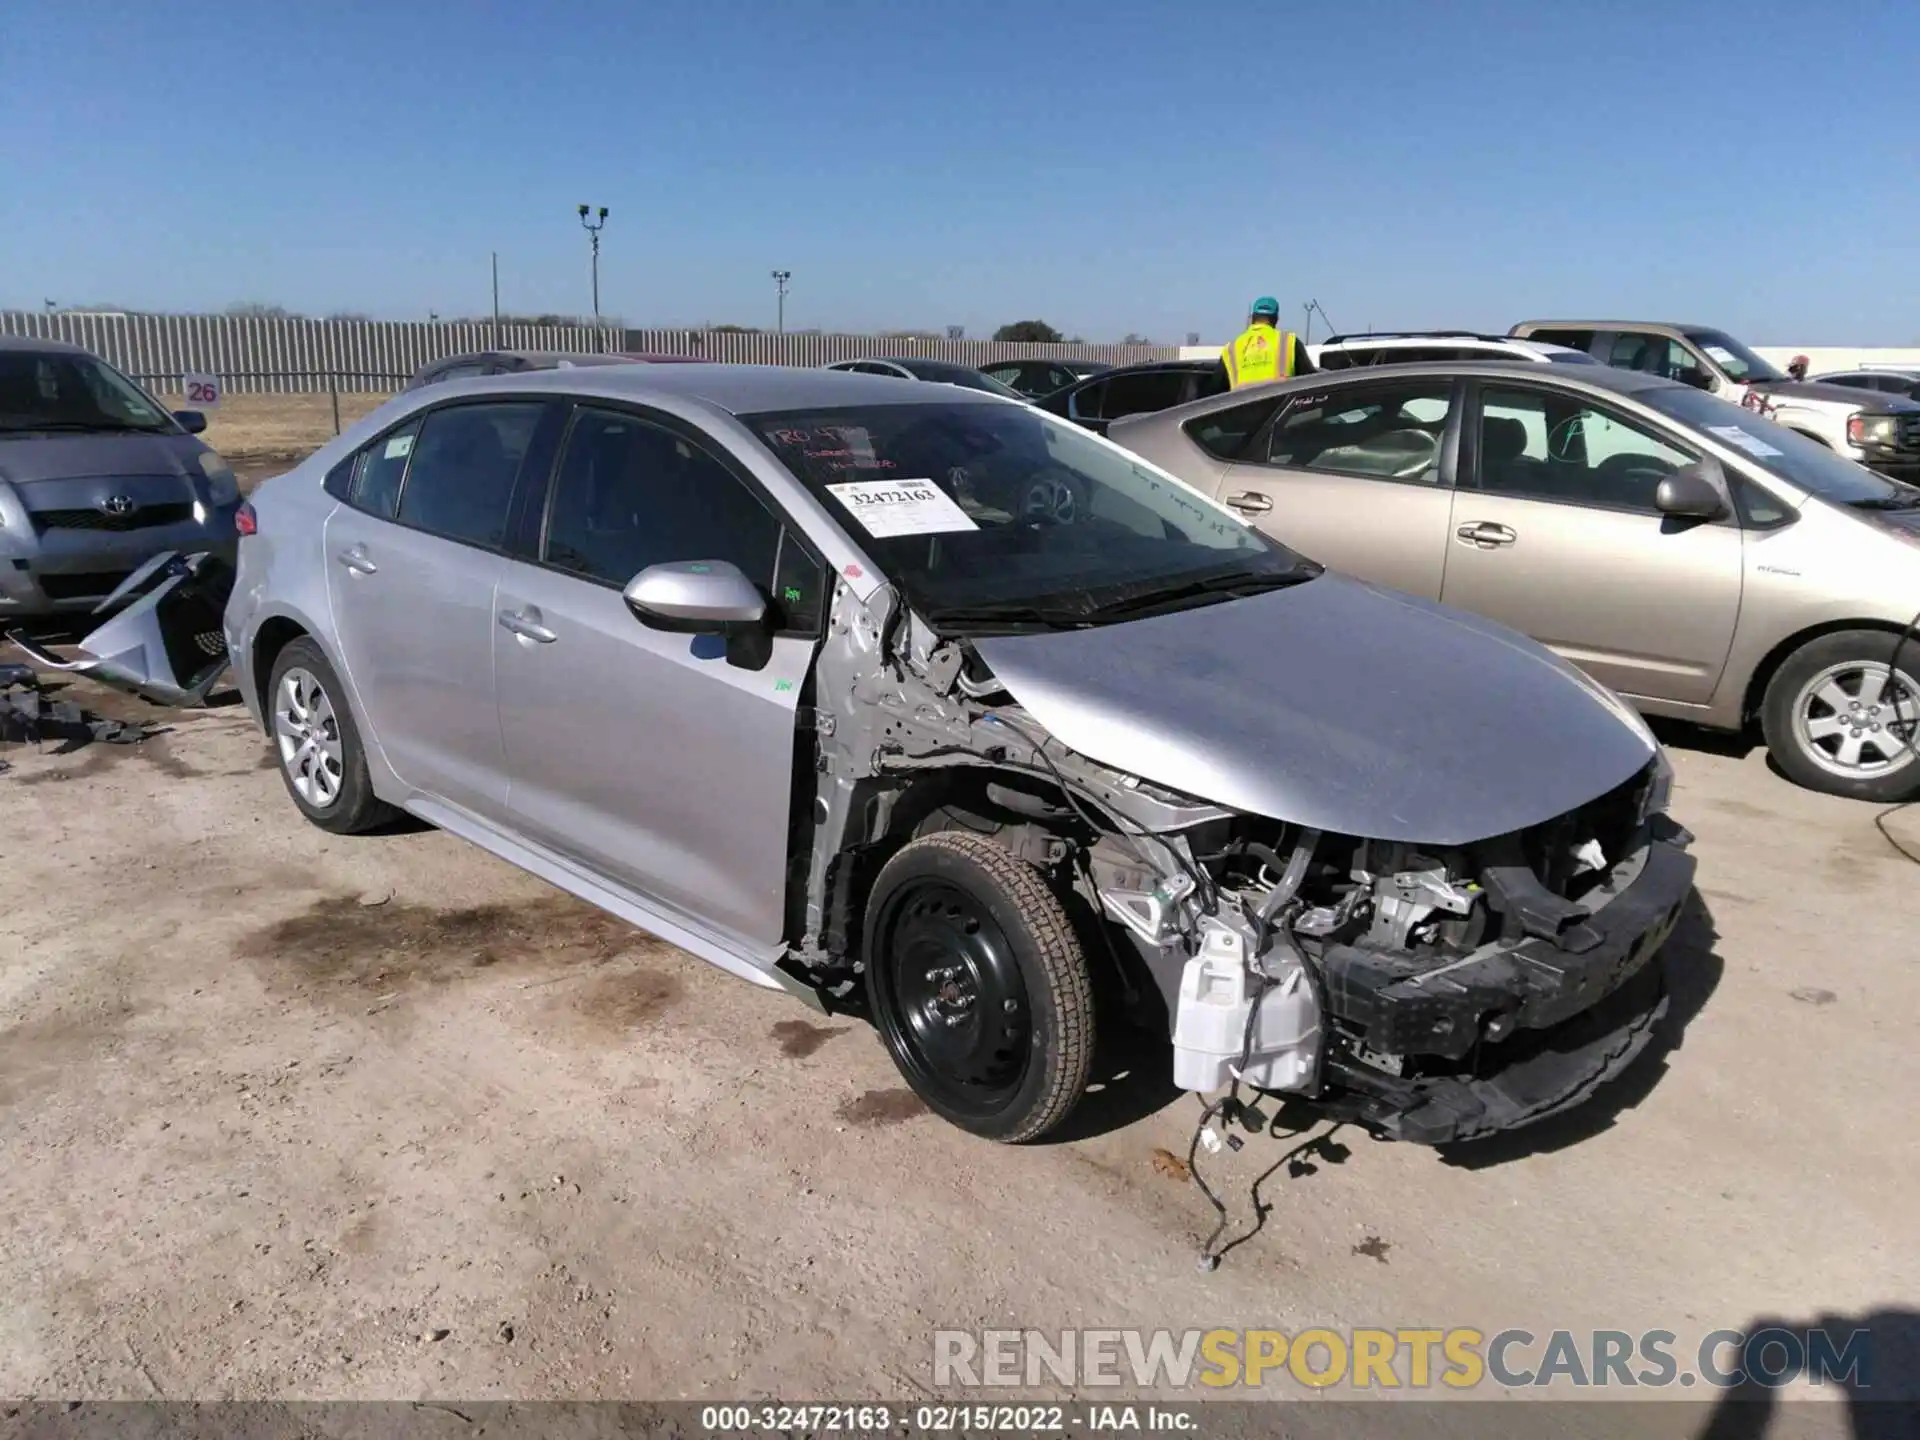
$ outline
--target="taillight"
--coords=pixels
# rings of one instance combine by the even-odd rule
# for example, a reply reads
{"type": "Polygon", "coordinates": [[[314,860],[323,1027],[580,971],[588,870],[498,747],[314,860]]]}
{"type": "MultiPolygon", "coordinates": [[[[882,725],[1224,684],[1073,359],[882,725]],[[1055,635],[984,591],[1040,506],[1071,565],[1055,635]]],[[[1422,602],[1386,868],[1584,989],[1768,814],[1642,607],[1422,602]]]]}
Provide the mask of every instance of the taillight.
{"type": "Polygon", "coordinates": [[[241,536],[251,536],[256,534],[258,529],[256,513],[250,503],[244,501],[238,508],[235,514],[235,522],[237,533],[241,536]]]}
{"type": "Polygon", "coordinates": [[[1849,443],[1859,445],[1865,443],[1865,416],[1856,414],[1849,417],[1846,424],[1846,435],[1849,443]]]}

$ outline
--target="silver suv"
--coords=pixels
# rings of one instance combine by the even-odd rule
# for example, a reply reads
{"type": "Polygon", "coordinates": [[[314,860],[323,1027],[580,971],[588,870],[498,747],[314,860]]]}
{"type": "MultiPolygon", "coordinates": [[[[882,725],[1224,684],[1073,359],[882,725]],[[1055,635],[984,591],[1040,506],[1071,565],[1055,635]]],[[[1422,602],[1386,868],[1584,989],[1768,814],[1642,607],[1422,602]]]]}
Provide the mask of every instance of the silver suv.
{"type": "Polygon", "coordinates": [[[935,1112],[980,1135],[1020,1142],[1058,1127],[1087,1087],[1098,1035],[1122,1015],[1159,1025],[1180,1086],[1205,1093],[1244,1083],[1300,1096],[1399,1139],[1449,1141],[1525,1123],[1576,1102],[1637,1055],[1667,1000],[1659,950],[1689,893],[1694,865],[1666,811],[1671,771],[1630,708],[1543,648],[1499,626],[1324,572],[1177,480],[1062,419],[981,392],[827,371],[717,365],[581,369],[452,382],[398,398],[251,497],[224,629],[246,706],[271,737],[292,802],[324,829],[358,832],[400,807],[757,984],[870,1017],[907,1081],[935,1112]]]}
{"type": "Polygon", "coordinates": [[[233,471],[198,435],[207,422],[198,411],[170,414],[125,375],[80,347],[38,339],[0,337],[0,629],[12,621],[94,610],[147,562],[168,551],[231,551],[239,492],[233,471]]]}

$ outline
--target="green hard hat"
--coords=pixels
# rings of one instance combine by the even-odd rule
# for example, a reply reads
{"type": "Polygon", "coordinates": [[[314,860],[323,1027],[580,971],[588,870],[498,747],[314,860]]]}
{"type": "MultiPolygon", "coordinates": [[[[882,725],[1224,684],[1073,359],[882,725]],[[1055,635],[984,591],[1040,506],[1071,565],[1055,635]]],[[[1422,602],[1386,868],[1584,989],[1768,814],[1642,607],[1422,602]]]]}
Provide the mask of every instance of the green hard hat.
{"type": "Polygon", "coordinates": [[[1273,297],[1269,296],[1261,296],[1253,302],[1250,312],[1252,316],[1278,318],[1280,311],[1279,302],[1273,297]]]}

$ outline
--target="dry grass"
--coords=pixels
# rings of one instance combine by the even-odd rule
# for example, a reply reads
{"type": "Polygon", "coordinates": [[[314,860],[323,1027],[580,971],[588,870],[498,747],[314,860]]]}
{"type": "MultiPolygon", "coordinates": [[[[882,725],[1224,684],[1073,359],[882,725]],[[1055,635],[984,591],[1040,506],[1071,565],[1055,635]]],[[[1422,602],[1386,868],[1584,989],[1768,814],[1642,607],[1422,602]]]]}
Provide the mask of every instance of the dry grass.
{"type": "MultiPolygon", "coordinates": [[[[303,457],[335,435],[332,397],[325,393],[311,394],[229,394],[209,417],[210,425],[202,438],[228,458],[239,460],[295,460],[303,457]]],[[[340,426],[349,426],[392,397],[388,393],[339,395],[340,426]]],[[[171,408],[186,408],[182,396],[161,394],[155,397],[171,408]]]]}

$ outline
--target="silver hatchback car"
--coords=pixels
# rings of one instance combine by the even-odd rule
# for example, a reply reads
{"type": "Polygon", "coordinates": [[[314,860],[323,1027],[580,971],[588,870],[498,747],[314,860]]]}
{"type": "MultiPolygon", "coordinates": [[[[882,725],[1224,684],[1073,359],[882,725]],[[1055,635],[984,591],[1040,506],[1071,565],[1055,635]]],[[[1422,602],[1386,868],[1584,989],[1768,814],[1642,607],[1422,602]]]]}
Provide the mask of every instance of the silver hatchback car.
{"type": "Polygon", "coordinates": [[[357,832],[398,806],[756,984],[870,1018],[908,1082],[933,1110],[974,1133],[1015,1142],[1053,1131],[1083,1094],[1101,1029],[1127,1016],[1160,1026],[1181,1088],[1282,1091],[1404,1140],[1443,1142],[1519,1125],[1575,1103],[1637,1055],[1667,1001],[1661,948],[1692,888],[1685,833],[1665,816],[1671,771],[1634,711],[1545,648],[1496,625],[1322,571],[1176,479],[1065,421],[985,393],[857,374],[720,365],[583,369],[452,382],[398,398],[250,498],[224,630],[245,703],[273,740],[293,803],[327,830],[357,832]]]}

